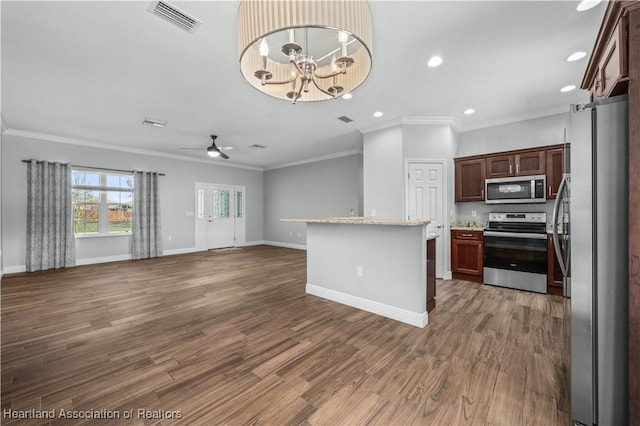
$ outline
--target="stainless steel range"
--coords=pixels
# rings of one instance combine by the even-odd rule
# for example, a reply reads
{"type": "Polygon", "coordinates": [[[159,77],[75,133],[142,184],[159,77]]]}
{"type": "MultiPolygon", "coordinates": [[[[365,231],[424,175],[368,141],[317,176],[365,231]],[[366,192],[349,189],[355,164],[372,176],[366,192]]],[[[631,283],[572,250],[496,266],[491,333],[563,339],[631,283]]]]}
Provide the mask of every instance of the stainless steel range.
{"type": "Polygon", "coordinates": [[[484,283],[494,285],[543,293],[547,293],[547,250],[546,213],[490,213],[488,226],[484,231],[484,283]]]}

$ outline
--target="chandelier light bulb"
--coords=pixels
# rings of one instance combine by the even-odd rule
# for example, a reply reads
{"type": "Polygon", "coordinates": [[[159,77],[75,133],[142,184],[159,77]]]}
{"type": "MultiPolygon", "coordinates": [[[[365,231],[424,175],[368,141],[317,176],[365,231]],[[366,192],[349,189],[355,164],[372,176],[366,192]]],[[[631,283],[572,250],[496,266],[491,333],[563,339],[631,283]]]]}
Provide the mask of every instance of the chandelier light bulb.
{"type": "Polygon", "coordinates": [[[348,40],[348,35],[347,33],[343,31],[339,31],[338,38],[340,43],[346,43],[348,40]]]}
{"type": "Polygon", "coordinates": [[[260,55],[264,57],[267,57],[269,52],[269,47],[265,38],[263,38],[260,44],[260,55]]]}

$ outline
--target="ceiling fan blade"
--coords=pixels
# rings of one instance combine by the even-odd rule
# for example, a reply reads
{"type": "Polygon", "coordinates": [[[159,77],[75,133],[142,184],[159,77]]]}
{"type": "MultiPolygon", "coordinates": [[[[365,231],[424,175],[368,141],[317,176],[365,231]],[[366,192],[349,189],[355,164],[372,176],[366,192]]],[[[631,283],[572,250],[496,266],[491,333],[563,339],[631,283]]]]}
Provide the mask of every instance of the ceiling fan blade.
{"type": "Polygon", "coordinates": [[[220,151],[219,151],[220,153],[220,157],[224,159],[229,159],[230,157],[224,153],[220,151]]]}
{"type": "Polygon", "coordinates": [[[202,148],[197,148],[185,147],[181,147],[178,149],[194,150],[200,150],[200,151],[204,149],[202,148]]]}

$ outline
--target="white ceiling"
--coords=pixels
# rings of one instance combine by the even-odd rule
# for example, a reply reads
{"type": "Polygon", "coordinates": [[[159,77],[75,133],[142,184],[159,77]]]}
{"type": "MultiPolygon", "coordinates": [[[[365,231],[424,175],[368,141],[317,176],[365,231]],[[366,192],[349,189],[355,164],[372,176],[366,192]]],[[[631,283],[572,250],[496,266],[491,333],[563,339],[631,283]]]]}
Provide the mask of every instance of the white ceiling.
{"type": "MultiPolygon", "coordinates": [[[[562,93],[558,90],[569,83],[579,86],[588,57],[571,64],[564,59],[575,50],[591,51],[606,6],[602,4],[586,12],[577,12],[575,1],[370,1],[373,26],[373,69],[367,81],[353,93],[353,99],[293,104],[261,94],[244,81],[239,71],[237,47],[237,1],[172,2],[204,23],[192,35],[146,11],[151,1],[104,2],[89,1],[2,2],[2,115],[8,129],[202,158],[211,133],[219,135],[218,144],[233,146],[230,163],[266,168],[361,148],[361,130],[404,117],[455,117],[461,131],[567,111],[569,104],[589,99],[585,91],[562,93]],[[168,122],[164,129],[140,125],[144,117],[168,122]],[[445,59],[439,68],[427,68],[427,60],[436,53],[445,59]],[[267,150],[254,150],[247,147],[255,143],[267,145],[267,150]],[[345,115],[355,120],[347,125],[335,118],[345,115]],[[203,147],[203,151],[184,151],[180,147],[203,147]],[[477,113],[467,117],[462,112],[473,107],[477,113]],[[371,116],[376,109],[384,112],[382,119],[371,116]]],[[[211,159],[216,164],[225,160],[211,159]]]]}

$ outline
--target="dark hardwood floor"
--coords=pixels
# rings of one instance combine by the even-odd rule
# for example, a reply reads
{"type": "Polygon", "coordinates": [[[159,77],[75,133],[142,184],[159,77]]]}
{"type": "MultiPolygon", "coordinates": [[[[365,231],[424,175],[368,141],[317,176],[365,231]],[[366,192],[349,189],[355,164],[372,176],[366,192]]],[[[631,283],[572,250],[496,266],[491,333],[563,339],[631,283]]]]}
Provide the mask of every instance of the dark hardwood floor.
{"type": "Polygon", "coordinates": [[[246,248],[170,256],[158,259],[83,266],[63,270],[4,276],[1,285],[2,424],[96,424],[95,420],[60,418],[59,414],[120,414],[120,419],[99,424],[318,424],[533,425],[570,424],[569,392],[568,302],[559,296],[547,296],[462,281],[438,281],[436,309],[429,315],[429,325],[421,329],[306,294],[306,252],[258,245],[246,248]],[[41,413],[55,408],[55,419],[9,419],[6,413],[41,413]],[[138,409],[149,410],[144,414],[161,418],[138,418],[138,409]],[[132,410],[132,420],[123,417],[132,410]]]}

